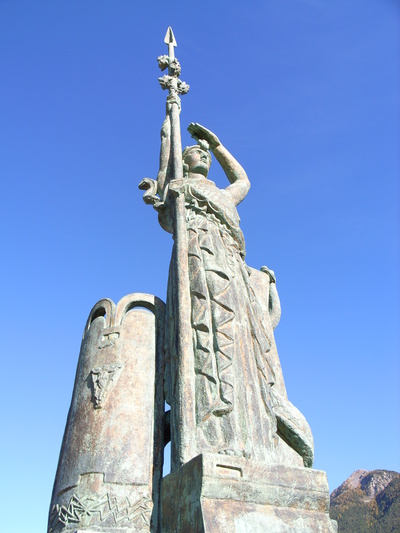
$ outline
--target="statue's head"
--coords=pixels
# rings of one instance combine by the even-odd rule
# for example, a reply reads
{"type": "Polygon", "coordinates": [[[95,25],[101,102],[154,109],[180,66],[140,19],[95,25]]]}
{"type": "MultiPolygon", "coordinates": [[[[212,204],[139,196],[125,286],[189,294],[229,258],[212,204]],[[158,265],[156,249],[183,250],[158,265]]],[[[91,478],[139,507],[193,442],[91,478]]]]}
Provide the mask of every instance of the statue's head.
{"type": "Polygon", "coordinates": [[[207,177],[211,163],[211,155],[208,150],[200,145],[193,145],[185,148],[182,154],[183,168],[183,173],[185,177],[189,173],[201,174],[206,177],[207,177]]]}

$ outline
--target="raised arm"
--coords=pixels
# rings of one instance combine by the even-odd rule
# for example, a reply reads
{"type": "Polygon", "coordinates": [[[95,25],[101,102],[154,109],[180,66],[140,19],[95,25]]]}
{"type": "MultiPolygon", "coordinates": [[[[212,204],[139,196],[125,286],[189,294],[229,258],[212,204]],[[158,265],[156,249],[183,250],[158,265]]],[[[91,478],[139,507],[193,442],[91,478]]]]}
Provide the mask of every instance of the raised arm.
{"type": "Polygon", "coordinates": [[[178,94],[172,93],[167,97],[166,110],[166,116],[161,129],[161,138],[160,161],[159,171],[157,177],[157,193],[164,202],[165,199],[165,189],[171,176],[169,176],[170,170],[171,140],[171,112],[173,104],[177,104],[180,114],[181,104],[178,94]]]}
{"type": "Polygon", "coordinates": [[[165,189],[168,182],[171,136],[171,127],[170,118],[167,111],[167,114],[161,129],[161,139],[160,160],[159,169],[156,180],[147,177],[141,180],[139,185],[139,189],[146,191],[143,196],[145,203],[152,205],[157,211],[162,206],[165,199],[165,189]]]}
{"type": "Polygon", "coordinates": [[[205,141],[224,171],[231,184],[226,189],[237,206],[246,196],[250,187],[250,182],[244,169],[226,148],[222,144],[216,135],[209,130],[197,123],[191,123],[188,128],[189,134],[201,144],[205,141]]]}
{"type": "Polygon", "coordinates": [[[161,139],[160,158],[159,169],[157,177],[157,192],[161,199],[164,200],[164,189],[168,171],[169,159],[170,155],[171,133],[171,129],[170,118],[168,113],[161,128],[161,139]]]}

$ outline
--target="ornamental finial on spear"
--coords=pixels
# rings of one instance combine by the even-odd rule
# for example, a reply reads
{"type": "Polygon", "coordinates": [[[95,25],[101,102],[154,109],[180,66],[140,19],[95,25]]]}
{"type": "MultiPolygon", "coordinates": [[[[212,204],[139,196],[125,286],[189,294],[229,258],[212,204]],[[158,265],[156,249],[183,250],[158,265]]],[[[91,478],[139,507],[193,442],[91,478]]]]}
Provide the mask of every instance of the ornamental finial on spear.
{"type": "MultiPolygon", "coordinates": [[[[186,94],[189,90],[189,85],[178,78],[181,73],[181,67],[179,62],[175,55],[174,49],[177,44],[172,28],[168,27],[164,40],[168,47],[168,55],[161,55],[157,59],[161,71],[168,69],[168,73],[158,79],[162,89],[169,89],[167,100],[166,116],[161,131],[161,140],[160,163],[158,175],[156,181],[146,177],[140,184],[139,188],[146,191],[144,194],[144,201],[149,204],[152,204],[156,210],[160,211],[162,208],[166,190],[168,184],[171,179],[178,179],[182,178],[182,151],[179,116],[181,108],[181,101],[179,95],[186,94]]],[[[164,223],[160,219],[161,224],[167,231],[172,232],[170,225],[164,223]]]]}
{"type": "Polygon", "coordinates": [[[189,85],[178,79],[181,72],[181,67],[179,61],[175,58],[174,49],[177,45],[171,26],[169,27],[166,34],[164,41],[168,46],[168,55],[163,55],[158,57],[159,68],[163,71],[168,67],[168,75],[159,78],[160,85],[164,89],[174,90],[179,94],[186,94],[189,90],[189,85]]]}

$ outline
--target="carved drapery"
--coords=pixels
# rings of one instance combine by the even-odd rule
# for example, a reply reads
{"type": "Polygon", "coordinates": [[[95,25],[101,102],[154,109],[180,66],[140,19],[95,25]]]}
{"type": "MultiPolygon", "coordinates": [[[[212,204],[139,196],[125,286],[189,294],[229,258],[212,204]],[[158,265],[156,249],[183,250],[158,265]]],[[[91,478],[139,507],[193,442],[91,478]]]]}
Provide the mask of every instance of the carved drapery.
{"type": "MultiPolygon", "coordinates": [[[[276,420],[271,408],[270,389],[274,382],[274,373],[268,361],[268,355],[271,345],[269,334],[263,323],[263,313],[249,281],[250,272],[244,261],[245,248],[236,207],[227,193],[218,189],[211,180],[187,180],[181,193],[185,195],[186,227],[188,238],[188,263],[191,304],[191,323],[194,357],[197,444],[199,453],[206,451],[223,453],[262,460],[269,460],[274,447],[274,437],[276,430],[276,420]]],[[[177,329],[175,306],[177,277],[176,272],[176,259],[173,252],[171,263],[167,302],[167,328],[169,353],[170,385],[167,395],[170,403],[174,402],[172,391],[176,390],[176,360],[174,340],[177,329]]]]}

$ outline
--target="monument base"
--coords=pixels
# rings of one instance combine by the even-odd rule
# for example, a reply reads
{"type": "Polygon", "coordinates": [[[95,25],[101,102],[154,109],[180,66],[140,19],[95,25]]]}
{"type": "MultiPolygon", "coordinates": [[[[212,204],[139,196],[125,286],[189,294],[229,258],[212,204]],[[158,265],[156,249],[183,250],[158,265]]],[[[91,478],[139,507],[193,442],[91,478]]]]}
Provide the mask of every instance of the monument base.
{"type": "Polygon", "coordinates": [[[303,468],[261,463],[245,459],[217,454],[203,454],[196,457],[179,469],[162,479],[162,533],[169,533],[256,533],[260,532],[289,533],[299,532],[320,533],[337,533],[337,523],[329,518],[329,490],[325,472],[303,468]]]}

